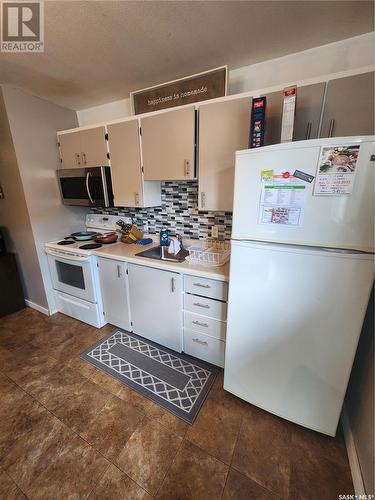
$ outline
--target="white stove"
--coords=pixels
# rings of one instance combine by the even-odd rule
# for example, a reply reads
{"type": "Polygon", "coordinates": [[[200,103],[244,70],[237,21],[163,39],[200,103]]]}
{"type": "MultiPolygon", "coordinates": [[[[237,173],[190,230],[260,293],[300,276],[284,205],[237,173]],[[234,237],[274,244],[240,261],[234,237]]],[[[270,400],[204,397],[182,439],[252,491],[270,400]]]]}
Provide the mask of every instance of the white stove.
{"type": "MultiPolygon", "coordinates": [[[[97,263],[97,259],[92,251],[104,245],[96,243],[92,240],[80,241],[68,240],[65,235],[61,240],[45,243],[45,250],[48,257],[49,265],[54,291],[56,306],[58,311],[100,328],[106,324],[104,317],[101,296],[97,263]]],[[[117,216],[93,214],[87,214],[86,219],[86,230],[102,234],[108,232],[118,230],[117,221],[122,220],[126,223],[131,223],[131,220],[117,216]]],[[[121,244],[116,242],[108,245],[116,245],[121,244]]]]}

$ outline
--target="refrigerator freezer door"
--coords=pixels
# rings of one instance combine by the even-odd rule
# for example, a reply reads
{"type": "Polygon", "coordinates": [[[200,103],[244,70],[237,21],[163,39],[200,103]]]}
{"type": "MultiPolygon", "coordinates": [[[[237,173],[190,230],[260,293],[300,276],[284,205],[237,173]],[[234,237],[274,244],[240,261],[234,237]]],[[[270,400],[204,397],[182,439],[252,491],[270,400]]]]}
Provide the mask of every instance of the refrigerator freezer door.
{"type": "Polygon", "coordinates": [[[335,433],[374,277],[374,266],[371,256],[363,254],[348,254],[318,250],[310,250],[279,245],[233,242],[232,246],[224,379],[224,388],[243,399],[274,414],[311,429],[333,436],[335,433]]]}
{"type": "Polygon", "coordinates": [[[297,142],[238,152],[236,159],[233,224],[232,239],[263,241],[325,247],[353,249],[369,252],[374,252],[374,226],[373,222],[374,204],[374,181],[375,161],[370,160],[375,153],[375,137],[366,138],[340,138],[297,142]],[[304,212],[301,227],[271,223],[261,224],[259,220],[262,186],[267,185],[262,180],[262,171],[276,171],[294,174],[296,169],[315,178],[312,182],[301,180],[300,184],[305,186],[303,204],[304,212]],[[319,196],[313,193],[322,148],[334,145],[350,145],[360,145],[353,186],[352,195],[319,196]]]}

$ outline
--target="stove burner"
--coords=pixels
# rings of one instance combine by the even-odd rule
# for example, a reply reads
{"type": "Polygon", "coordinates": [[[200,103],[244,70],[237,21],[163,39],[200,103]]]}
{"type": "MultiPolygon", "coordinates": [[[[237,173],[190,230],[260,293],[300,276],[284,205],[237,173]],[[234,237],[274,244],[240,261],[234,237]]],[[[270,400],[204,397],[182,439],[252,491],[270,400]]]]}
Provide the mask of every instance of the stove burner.
{"type": "Polygon", "coordinates": [[[57,243],[59,245],[69,245],[75,243],[75,241],[73,240],[63,240],[57,243]]]}
{"type": "Polygon", "coordinates": [[[92,243],[90,244],[86,244],[79,247],[81,249],[87,250],[99,248],[103,245],[99,243],[92,243]]]}

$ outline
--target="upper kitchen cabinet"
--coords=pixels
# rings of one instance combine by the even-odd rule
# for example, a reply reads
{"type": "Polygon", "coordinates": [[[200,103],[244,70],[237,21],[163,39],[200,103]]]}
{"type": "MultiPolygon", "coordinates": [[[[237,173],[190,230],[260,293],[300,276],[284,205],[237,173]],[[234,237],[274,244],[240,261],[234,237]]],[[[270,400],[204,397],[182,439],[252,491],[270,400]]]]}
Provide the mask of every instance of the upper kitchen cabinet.
{"type": "Polygon", "coordinates": [[[107,147],[105,133],[105,128],[102,126],[69,132],[62,132],[58,133],[58,139],[60,147],[60,152],[63,168],[80,168],[102,166],[108,166],[107,147]]]}
{"type": "Polygon", "coordinates": [[[370,135],[374,134],[374,72],[373,72],[328,81],[325,105],[324,107],[320,137],[336,137],[358,135],[370,135]]]}
{"type": "Polygon", "coordinates": [[[144,179],[150,181],[195,179],[195,110],[194,106],[189,106],[140,118],[142,138],[142,147],[144,174],[144,179]]]}
{"type": "Polygon", "coordinates": [[[294,128],[293,140],[300,141],[298,140],[315,139],[319,137],[319,126],[322,109],[326,82],[322,82],[316,84],[308,85],[297,88],[297,100],[295,121],[294,128]]]}
{"type": "Polygon", "coordinates": [[[58,140],[59,144],[62,167],[67,169],[72,168],[82,168],[81,147],[81,142],[79,132],[71,132],[65,133],[58,134],[58,140]]]}
{"type": "Polygon", "coordinates": [[[204,104],[199,107],[199,210],[232,211],[233,207],[233,192],[235,157],[235,151],[248,148],[250,120],[251,96],[232,100],[204,104]]]}
{"type": "Polygon", "coordinates": [[[107,125],[113,190],[114,196],[114,205],[128,207],[146,207],[161,205],[161,185],[159,181],[143,181],[140,146],[139,125],[138,119],[134,119],[114,124],[107,125]]]}

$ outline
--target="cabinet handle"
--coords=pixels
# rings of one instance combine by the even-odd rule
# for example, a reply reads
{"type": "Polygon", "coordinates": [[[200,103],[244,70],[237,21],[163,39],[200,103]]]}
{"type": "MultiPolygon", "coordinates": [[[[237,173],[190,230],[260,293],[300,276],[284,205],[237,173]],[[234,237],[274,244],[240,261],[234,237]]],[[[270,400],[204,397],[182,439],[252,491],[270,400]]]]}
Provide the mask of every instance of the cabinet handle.
{"type": "Polygon", "coordinates": [[[80,154],[78,153],[76,153],[75,156],[76,165],[79,166],[81,165],[80,156],[80,154]]]}
{"type": "Polygon", "coordinates": [[[175,278],[171,278],[171,292],[174,293],[175,291],[175,278]]]}
{"type": "Polygon", "coordinates": [[[331,119],[330,122],[328,134],[328,137],[332,137],[334,126],[335,122],[334,119],[331,119]]]}
{"type": "Polygon", "coordinates": [[[195,283],[193,283],[193,286],[195,286],[208,289],[212,287],[211,286],[207,284],[195,283]]]}
{"type": "Polygon", "coordinates": [[[201,341],[200,339],[196,338],[192,339],[193,341],[193,342],[203,345],[208,346],[208,342],[206,341],[201,341]]]}
{"type": "Polygon", "coordinates": [[[310,139],[311,133],[312,123],[310,122],[307,123],[306,135],[305,139],[307,140],[310,139]]]}
{"type": "Polygon", "coordinates": [[[201,192],[201,207],[204,208],[205,208],[206,202],[206,196],[204,192],[201,192]]]}
{"type": "Polygon", "coordinates": [[[193,305],[199,307],[208,309],[211,307],[207,304],[203,304],[196,302],[197,303],[193,303],[193,305]]]}
{"type": "Polygon", "coordinates": [[[190,161],[186,159],[184,161],[184,176],[186,177],[190,177],[190,161]]]}
{"type": "Polygon", "coordinates": [[[122,277],[122,274],[121,265],[117,265],[117,277],[120,278],[122,277]]]}
{"type": "Polygon", "coordinates": [[[140,193],[136,192],[134,194],[135,201],[135,205],[138,206],[139,206],[139,194],[140,193]]]}
{"type": "Polygon", "coordinates": [[[82,153],[82,157],[84,165],[87,165],[86,155],[83,151],[82,153]]]}
{"type": "Polygon", "coordinates": [[[206,323],[202,323],[196,320],[191,322],[193,323],[193,324],[204,327],[208,328],[210,326],[206,323]]]}

